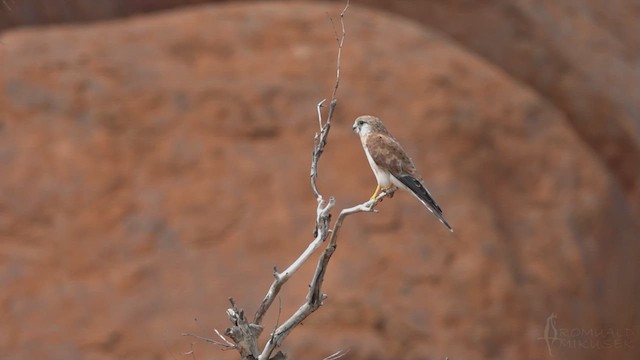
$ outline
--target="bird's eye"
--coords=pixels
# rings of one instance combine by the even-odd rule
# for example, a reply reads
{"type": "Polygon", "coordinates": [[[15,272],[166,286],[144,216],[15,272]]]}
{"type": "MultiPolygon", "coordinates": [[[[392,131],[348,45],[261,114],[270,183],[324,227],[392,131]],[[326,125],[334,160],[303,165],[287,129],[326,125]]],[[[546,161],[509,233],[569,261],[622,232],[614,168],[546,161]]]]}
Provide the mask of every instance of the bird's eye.
{"type": "Polygon", "coordinates": [[[364,123],[364,121],[363,120],[359,120],[357,123],[358,126],[362,126],[364,123]]]}

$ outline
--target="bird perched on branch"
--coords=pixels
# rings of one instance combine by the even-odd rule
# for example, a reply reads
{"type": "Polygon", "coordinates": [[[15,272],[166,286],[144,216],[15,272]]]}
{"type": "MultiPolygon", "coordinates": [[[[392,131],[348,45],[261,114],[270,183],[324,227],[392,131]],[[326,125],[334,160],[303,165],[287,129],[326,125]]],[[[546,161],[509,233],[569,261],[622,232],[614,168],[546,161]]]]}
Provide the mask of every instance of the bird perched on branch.
{"type": "Polygon", "coordinates": [[[397,188],[407,190],[420,200],[425,207],[430,210],[450,231],[454,231],[443,216],[442,210],[422,183],[420,178],[412,161],[398,142],[387,130],[380,119],[373,116],[365,115],[357,118],[353,125],[353,129],[359,136],[367,158],[377,180],[377,187],[370,200],[374,199],[379,195],[381,190],[387,192],[393,192],[397,188]]]}

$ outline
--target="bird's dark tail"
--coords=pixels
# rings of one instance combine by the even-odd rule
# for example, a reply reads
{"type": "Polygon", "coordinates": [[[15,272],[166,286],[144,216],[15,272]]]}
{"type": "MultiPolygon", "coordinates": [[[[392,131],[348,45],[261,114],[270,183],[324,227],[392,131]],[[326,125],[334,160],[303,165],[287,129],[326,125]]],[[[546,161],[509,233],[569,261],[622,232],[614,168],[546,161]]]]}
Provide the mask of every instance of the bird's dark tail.
{"type": "Polygon", "coordinates": [[[398,178],[398,180],[408,188],[409,188],[414,195],[439,219],[441,223],[447,227],[451,232],[454,232],[452,228],[445,219],[441,209],[428,191],[421,183],[421,182],[414,177],[409,175],[405,175],[398,178]]]}

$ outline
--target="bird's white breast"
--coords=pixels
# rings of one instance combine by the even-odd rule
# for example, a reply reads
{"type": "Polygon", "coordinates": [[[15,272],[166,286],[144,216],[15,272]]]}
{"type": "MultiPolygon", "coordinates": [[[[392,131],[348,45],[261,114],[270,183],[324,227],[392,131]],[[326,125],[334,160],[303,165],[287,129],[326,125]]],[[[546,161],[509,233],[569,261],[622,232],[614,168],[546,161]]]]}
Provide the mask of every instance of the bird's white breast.
{"type": "Polygon", "coordinates": [[[367,159],[379,185],[383,188],[388,188],[392,183],[392,175],[387,171],[376,164],[374,160],[370,154],[366,145],[365,144],[364,149],[367,159]]]}

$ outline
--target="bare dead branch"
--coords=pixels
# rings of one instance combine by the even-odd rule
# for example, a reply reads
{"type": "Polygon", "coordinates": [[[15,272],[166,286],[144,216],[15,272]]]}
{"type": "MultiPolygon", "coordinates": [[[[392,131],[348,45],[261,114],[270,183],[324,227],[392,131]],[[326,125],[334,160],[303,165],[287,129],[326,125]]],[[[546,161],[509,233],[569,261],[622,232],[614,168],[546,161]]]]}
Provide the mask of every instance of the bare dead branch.
{"type": "Polygon", "coordinates": [[[310,243],[305,251],[286,269],[280,273],[274,272],[275,279],[257,311],[254,317],[254,324],[260,325],[265,314],[278,294],[281,288],[289,279],[309,258],[320,246],[325,240],[329,234],[329,227],[330,211],[335,204],[335,200],[330,198],[328,204],[319,203],[317,208],[316,227],[317,234],[314,240],[310,243]]]}
{"type": "Polygon", "coordinates": [[[312,189],[320,204],[322,197],[317,187],[318,162],[326,144],[330,126],[330,118],[323,126],[322,111],[323,104],[327,99],[323,99],[317,106],[318,120],[320,127],[320,134],[316,133],[314,137],[314,146],[312,154],[310,178],[312,189]]]}
{"type": "MultiPolygon", "coordinates": [[[[186,356],[191,354],[192,360],[195,360],[196,359],[195,354],[194,347],[193,349],[194,343],[191,343],[190,346],[190,351],[184,353],[182,354],[186,356]]],[[[177,360],[176,357],[171,354],[173,359],[176,360],[177,360]]]]}
{"type": "MultiPolygon", "coordinates": [[[[234,344],[229,342],[225,339],[225,342],[220,342],[213,339],[204,337],[197,335],[189,333],[183,333],[180,335],[184,336],[191,337],[219,346],[224,350],[234,349],[236,347],[234,344]]],[[[190,350],[193,351],[193,349],[190,350]]]]}
{"type": "MultiPolygon", "coordinates": [[[[2,2],[6,8],[10,11],[14,10],[12,8],[6,0],[2,0],[2,2]]],[[[15,5],[13,1],[14,0],[12,0],[12,4],[15,5]]]]}
{"type": "Polygon", "coordinates": [[[323,359],[324,360],[336,360],[341,358],[345,356],[349,353],[350,350],[348,349],[344,349],[336,352],[323,359]]]}
{"type": "MultiPolygon", "coordinates": [[[[326,202],[317,187],[318,162],[325,149],[331,126],[331,122],[337,102],[337,92],[340,81],[341,54],[346,35],[344,16],[349,6],[348,0],[340,15],[341,35],[340,37],[331,18],[338,45],[336,63],[336,79],[326,117],[323,121],[323,109],[326,99],[318,103],[317,108],[319,131],[314,137],[314,146],[312,154],[310,176],[311,186],[317,200],[314,239],[293,263],[280,273],[274,268],[274,280],[257,310],[252,323],[248,322],[242,309],[237,308],[233,299],[229,299],[231,306],[226,312],[234,326],[224,332],[234,343],[232,343],[216,331],[222,342],[211,339],[200,338],[205,341],[229,348],[233,347],[239,351],[242,358],[246,360],[254,359],[263,360],[279,360],[287,358],[281,351],[271,357],[274,350],[279,346],[295,327],[301,324],[307,317],[321,306],[327,295],[322,292],[322,286],[330,259],[337,247],[338,235],[345,217],[362,212],[376,212],[375,207],[384,197],[392,196],[393,192],[382,192],[374,199],[341,211],[332,228],[330,227],[331,211],[335,205],[335,200],[332,196],[326,202]],[[329,242],[319,258],[305,301],[298,310],[280,325],[278,325],[280,313],[274,329],[261,352],[259,351],[258,340],[263,328],[261,324],[266,314],[284,285],[328,238],[329,242]]],[[[333,360],[343,357],[348,351],[338,351],[325,359],[333,360]]]]}
{"type": "Polygon", "coordinates": [[[214,329],[214,331],[217,335],[217,336],[221,338],[224,344],[225,344],[229,347],[231,347],[235,348],[235,345],[232,343],[226,338],[216,329],[214,329]]]}
{"type": "MultiPolygon", "coordinates": [[[[336,35],[336,40],[338,44],[338,47],[336,63],[336,78],[335,85],[333,90],[332,99],[332,103],[334,103],[336,99],[336,96],[339,85],[341,64],[341,54],[345,38],[346,38],[346,32],[344,20],[344,16],[350,4],[349,0],[347,0],[346,4],[340,14],[341,31],[342,31],[341,35],[339,38],[331,17],[330,19],[336,35]]],[[[330,112],[328,115],[328,120],[330,120],[332,115],[332,108],[330,108],[330,112]]]]}
{"type": "Polygon", "coordinates": [[[270,359],[268,360],[286,360],[287,358],[285,354],[280,351],[270,359]]]}
{"type": "Polygon", "coordinates": [[[274,323],[273,333],[272,331],[270,340],[273,341],[273,335],[275,334],[275,330],[277,329],[280,324],[280,319],[282,311],[282,300],[280,296],[279,299],[279,305],[278,312],[275,324],[274,323]]]}
{"type": "Polygon", "coordinates": [[[329,243],[320,257],[307,296],[306,302],[286,321],[281,325],[271,337],[260,356],[258,360],[268,360],[270,354],[275,348],[281,344],[291,331],[322,305],[323,300],[326,299],[326,294],[321,293],[321,289],[322,285],[329,261],[337,246],[338,234],[344,220],[348,216],[356,213],[365,212],[375,212],[375,206],[385,197],[392,196],[393,192],[385,192],[383,191],[374,199],[350,208],[343,209],[340,213],[331,231],[331,235],[329,243]]]}
{"type": "Polygon", "coordinates": [[[248,322],[242,309],[237,308],[232,298],[230,298],[231,308],[227,309],[227,314],[229,318],[234,325],[230,328],[226,329],[225,334],[232,339],[242,358],[245,359],[257,358],[259,353],[258,342],[258,338],[263,328],[259,325],[248,322]]]}
{"type": "Polygon", "coordinates": [[[314,138],[314,149],[312,155],[311,168],[310,175],[312,188],[319,203],[322,201],[322,197],[317,187],[317,168],[318,162],[326,144],[329,133],[331,121],[337,102],[337,91],[339,87],[340,80],[341,58],[343,45],[346,37],[346,30],[344,20],[344,16],[350,4],[349,0],[347,0],[345,6],[340,14],[341,31],[342,31],[340,38],[335,29],[335,25],[332,18],[330,18],[336,36],[336,40],[338,44],[338,48],[336,58],[336,77],[327,116],[323,126],[322,113],[322,109],[326,100],[325,98],[317,105],[317,109],[320,134],[316,134],[314,138]]]}

